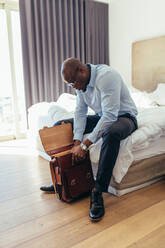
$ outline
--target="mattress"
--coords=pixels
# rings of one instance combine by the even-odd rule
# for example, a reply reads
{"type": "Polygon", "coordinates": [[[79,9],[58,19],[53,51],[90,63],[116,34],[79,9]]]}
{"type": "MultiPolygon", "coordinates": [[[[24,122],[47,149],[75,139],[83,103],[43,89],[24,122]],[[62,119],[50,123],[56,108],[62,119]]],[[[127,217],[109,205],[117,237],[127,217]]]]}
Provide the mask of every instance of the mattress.
{"type": "MultiPolygon", "coordinates": [[[[110,185],[108,189],[108,192],[112,193],[118,196],[125,194],[132,191],[136,189],[138,189],[155,182],[161,179],[165,174],[165,152],[164,154],[158,155],[148,158],[137,161],[134,161],[131,166],[130,166],[126,175],[125,175],[120,183],[116,183],[113,176],[111,179],[110,185]]],[[[94,164],[92,166],[94,174],[94,176],[96,176],[97,170],[97,166],[98,165],[94,164]]]]}
{"type": "MultiPolygon", "coordinates": [[[[120,183],[116,183],[114,177],[112,177],[108,190],[108,192],[113,194],[117,196],[121,196],[123,195],[142,188],[152,184],[160,180],[164,177],[165,173],[165,137],[162,137],[157,140],[153,142],[147,147],[144,149],[140,149],[136,151],[133,152],[134,157],[134,161],[133,162],[129,168],[126,174],[123,178],[120,183]]],[[[93,163],[92,166],[94,174],[94,176],[96,176],[97,170],[98,165],[93,163]]]]}
{"type": "Polygon", "coordinates": [[[108,192],[118,197],[120,197],[121,196],[132,192],[143,188],[159,181],[163,179],[165,177],[161,177],[148,181],[145,183],[139,185],[124,189],[115,189],[117,188],[110,186],[112,185],[109,185],[108,190],[108,192]]]}
{"type": "Polygon", "coordinates": [[[162,155],[157,155],[153,157],[145,159],[139,161],[133,162],[128,171],[126,175],[125,175],[120,183],[116,183],[112,178],[111,185],[117,189],[123,189],[128,188],[142,184],[153,179],[155,179],[165,175],[165,154],[160,154],[162,155]]]}

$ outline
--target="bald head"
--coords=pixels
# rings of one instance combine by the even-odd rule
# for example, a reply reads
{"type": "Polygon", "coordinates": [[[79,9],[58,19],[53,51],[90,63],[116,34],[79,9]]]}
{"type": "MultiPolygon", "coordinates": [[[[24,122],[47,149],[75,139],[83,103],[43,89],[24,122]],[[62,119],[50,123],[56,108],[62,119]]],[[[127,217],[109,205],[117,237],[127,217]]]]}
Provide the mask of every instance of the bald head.
{"type": "Polygon", "coordinates": [[[82,63],[79,59],[75,58],[69,58],[65,60],[62,65],[61,70],[61,74],[64,80],[65,81],[69,82],[72,81],[73,78],[75,74],[78,70],[81,70],[86,69],[86,65],[82,63]]]}
{"type": "Polygon", "coordinates": [[[70,83],[72,83],[72,87],[77,89],[80,90],[84,90],[86,89],[86,85],[89,83],[90,75],[90,71],[89,67],[85,64],[82,63],[79,59],[75,58],[67,58],[63,63],[61,69],[61,75],[64,81],[69,84],[70,83]]]}

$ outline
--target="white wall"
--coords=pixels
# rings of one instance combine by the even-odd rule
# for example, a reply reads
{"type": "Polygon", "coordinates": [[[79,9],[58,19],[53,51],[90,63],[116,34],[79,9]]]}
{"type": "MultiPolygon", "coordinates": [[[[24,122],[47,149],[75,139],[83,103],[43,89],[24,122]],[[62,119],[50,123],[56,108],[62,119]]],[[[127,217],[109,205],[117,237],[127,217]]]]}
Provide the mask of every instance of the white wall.
{"type": "Polygon", "coordinates": [[[133,42],[150,38],[158,36],[165,35],[165,0],[109,0],[110,16],[109,15],[110,49],[110,62],[111,66],[115,68],[120,72],[124,79],[126,84],[130,84],[132,75],[131,73],[132,67],[131,55],[132,43],[133,42]]]}

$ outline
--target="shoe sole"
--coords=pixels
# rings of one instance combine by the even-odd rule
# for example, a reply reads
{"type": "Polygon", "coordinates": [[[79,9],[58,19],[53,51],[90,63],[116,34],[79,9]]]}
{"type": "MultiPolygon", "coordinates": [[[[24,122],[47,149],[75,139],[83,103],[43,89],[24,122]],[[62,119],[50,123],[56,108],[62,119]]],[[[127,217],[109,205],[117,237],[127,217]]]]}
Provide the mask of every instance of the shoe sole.
{"type": "Polygon", "coordinates": [[[55,194],[55,191],[43,191],[41,190],[42,193],[51,194],[55,194]]]}
{"type": "Polygon", "coordinates": [[[99,218],[95,219],[94,219],[89,216],[89,219],[93,222],[99,222],[103,217],[103,216],[99,218]]]}

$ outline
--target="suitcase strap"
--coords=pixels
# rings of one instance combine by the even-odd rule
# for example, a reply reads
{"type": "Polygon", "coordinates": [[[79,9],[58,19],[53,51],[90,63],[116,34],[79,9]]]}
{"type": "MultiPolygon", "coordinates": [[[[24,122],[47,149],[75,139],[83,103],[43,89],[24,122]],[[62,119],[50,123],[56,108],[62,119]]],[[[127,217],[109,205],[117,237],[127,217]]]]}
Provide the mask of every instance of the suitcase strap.
{"type": "Polygon", "coordinates": [[[56,162],[56,158],[54,157],[53,157],[50,162],[51,167],[50,165],[50,167],[53,181],[54,188],[56,196],[60,193],[58,189],[58,185],[62,186],[61,185],[61,177],[59,167],[55,166],[57,161],[56,162]]]}
{"type": "Polygon", "coordinates": [[[61,176],[61,170],[57,165],[55,168],[56,182],[58,185],[62,185],[61,176]]]}

